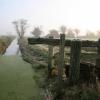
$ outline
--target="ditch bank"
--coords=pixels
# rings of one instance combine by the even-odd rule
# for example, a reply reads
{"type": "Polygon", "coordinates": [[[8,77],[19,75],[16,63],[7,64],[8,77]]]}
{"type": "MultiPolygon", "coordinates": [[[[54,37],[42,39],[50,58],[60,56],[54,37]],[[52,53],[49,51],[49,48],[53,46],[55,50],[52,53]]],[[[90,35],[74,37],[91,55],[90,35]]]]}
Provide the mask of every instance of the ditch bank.
{"type": "Polygon", "coordinates": [[[35,45],[34,46],[28,45],[27,40],[25,39],[21,39],[23,40],[19,40],[19,46],[21,54],[21,55],[24,61],[25,60],[27,62],[32,64],[32,67],[37,74],[33,76],[33,78],[36,82],[38,85],[38,87],[42,89],[42,94],[45,99],[43,100],[54,100],[50,98],[52,97],[51,94],[47,88],[46,84],[47,85],[46,81],[47,83],[47,64],[48,60],[47,62],[48,52],[45,50],[40,48],[39,46],[35,45]]]}
{"type": "Polygon", "coordinates": [[[6,51],[6,50],[9,46],[14,38],[15,37],[2,36],[0,38],[0,55],[3,55],[6,51]]]}
{"type": "Polygon", "coordinates": [[[34,46],[28,45],[28,43],[26,39],[21,39],[23,40],[19,40],[19,48],[21,53],[24,60],[32,64],[38,63],[46,66],[47,64],[47,58],[48,54],[46,50],[41,50],[41,48],[35,45],[34,46]]]}

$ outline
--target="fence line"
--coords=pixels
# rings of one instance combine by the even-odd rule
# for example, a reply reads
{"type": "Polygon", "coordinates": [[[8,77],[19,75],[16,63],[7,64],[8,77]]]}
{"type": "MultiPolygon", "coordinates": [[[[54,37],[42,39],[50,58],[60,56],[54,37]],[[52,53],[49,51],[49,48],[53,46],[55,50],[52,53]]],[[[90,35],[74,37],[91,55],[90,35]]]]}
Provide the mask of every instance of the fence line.
{"type": "MultiPolygon", "coordinates": [[[[42,44],[53,45],[54,46],[59,45],[60,41],[60,39],[56,39],[46,38],[28,38],[29,44],[42,44]]],[[[82,43],[82,45],[80,46],[85,47],[98,47],[99,46],[98,41],[94,41],[85,40],[81,41],[82,43]]],[[[73,40],[65,40],[65,46],[71,46],[71,41],[73,40]]]]}
{"type": "Polygon", "coordinates": [[[96,60],[96,66],[98,70],[99,68],[98,73],[99,76],[100,74],[100,39],[97,41],[91,41],[85,40],[87,41],[83,40],[85,41],[75,40],[65,40],[65,34],[61,34],[60,37],[60,39],[53,39],[53,37],[47,38],[28,38],[28,43],[32,45],[33,44],[45,44],[49,45],[48,62],[48,74],[50,77],[52,63],[53,47],[54,46],[59,45],[59,60],[58,73],[59,83],[61,80],[62,75],[63,71],[62,73],[64,66],[64,47],[66,46],[70,46],[71,48],[71,54],[69,74],[69,79],[72,84],[76,84],[78,82],[80,70],[80,61],[81,47],[97,47],[98,49],[98,53],[97,51],[98,55],[96,56],[98,56],[96,60]]]}

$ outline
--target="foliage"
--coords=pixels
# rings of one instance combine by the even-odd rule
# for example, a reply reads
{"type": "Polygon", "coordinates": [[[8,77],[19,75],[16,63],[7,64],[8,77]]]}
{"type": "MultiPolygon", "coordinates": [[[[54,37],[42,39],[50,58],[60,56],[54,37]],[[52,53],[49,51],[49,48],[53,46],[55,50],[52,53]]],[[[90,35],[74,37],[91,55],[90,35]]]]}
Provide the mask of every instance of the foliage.
{"type": "Polygon", "coordinates": [[[99,92],[94,89],[93,89],[89,87],[84,87],[84,89],[82,88],[77,87],[79,86],[72,86],[74,87],[70,87],[66,89],[66,96],[65,94],[66,99],[64,100],[100,100],[100,96],[99,92]]]}
{"type": "Polygon", "coordinates": [[[76,85],[72,86],[69,86],[68,81],[69,80],[63,81],[61,88],[62,87],[60,90],[59,87],[58,82],[56,77],[56,79],[54,78],[51,79],[49,79],[48,83],[46,80],[46,84],[49,91],[51,91],[52,97],[53,95],[53,100],[100,100],[100,91],[97,91],[93,88],[85,86],[81,87],[76,85]]]}
{"type": "Polygon", "coordinates": [[[66,38],[75,38],[75,35],[72,29],[68,29],[67,31],[66,38]]]}
{"type": "Polygon", "coordinates": [[[50,33],[49,36],[53,36],[55,38],[59,38],[59,34],[57,30],[53,29],[49,31],[51,32],[50,33]]]}
{"type": "Polygon", "coordinates": [[[35,38],[39,38],[42,33],[42,29],[41,31],[40,27],[35,27],[33,31],[32,30],[32,34],[33,34],[35,38]]]}
{"type": "Polygon", "coordinates": [[[46,35],[45,38],[50,38],[48,37],[53,36],[53,38],[59,38],[60,35],[59,34],[57,30],[53,29],[48,32],[50,33],[46,35]]]}

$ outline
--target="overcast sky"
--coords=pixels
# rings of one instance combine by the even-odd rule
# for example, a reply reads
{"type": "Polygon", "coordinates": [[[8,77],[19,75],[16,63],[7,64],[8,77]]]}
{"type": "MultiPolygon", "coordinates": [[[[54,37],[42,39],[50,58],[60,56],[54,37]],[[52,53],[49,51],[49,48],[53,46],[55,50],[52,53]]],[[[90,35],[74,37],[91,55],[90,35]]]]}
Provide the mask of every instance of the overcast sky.
{"type": "Polygon", "coordinates": [[[29,31],[30,33],[31,28],[38,25],[42,25],[42,28],[45,33],[47,33],[47,31],[53,28],[58,29],[61,25],[65,25],[68,27],[74,28],[78,28],[82,30],[87,30],[95,31],[100,29],[100,0],[0,0],[0,34],[15,34],[13,24],[12,26],[12,21],[23,18],[28,20],[28,25],[29,23],[30,28],[27,33],[27,35],[29,31]]]}

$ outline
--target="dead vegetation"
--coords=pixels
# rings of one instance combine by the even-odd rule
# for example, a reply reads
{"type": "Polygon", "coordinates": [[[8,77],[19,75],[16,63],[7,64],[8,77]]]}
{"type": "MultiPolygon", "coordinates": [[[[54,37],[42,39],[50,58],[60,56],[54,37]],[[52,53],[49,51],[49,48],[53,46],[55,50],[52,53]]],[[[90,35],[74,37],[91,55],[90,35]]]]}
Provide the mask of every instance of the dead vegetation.
{"type": "Polygon", "coordinates": [[[5,53],[6,49],[10,44],[11,42],[14,38],[14,37],[5,36],[1,36],[0,39],[0,53],[1,55],[5,53]]]}

